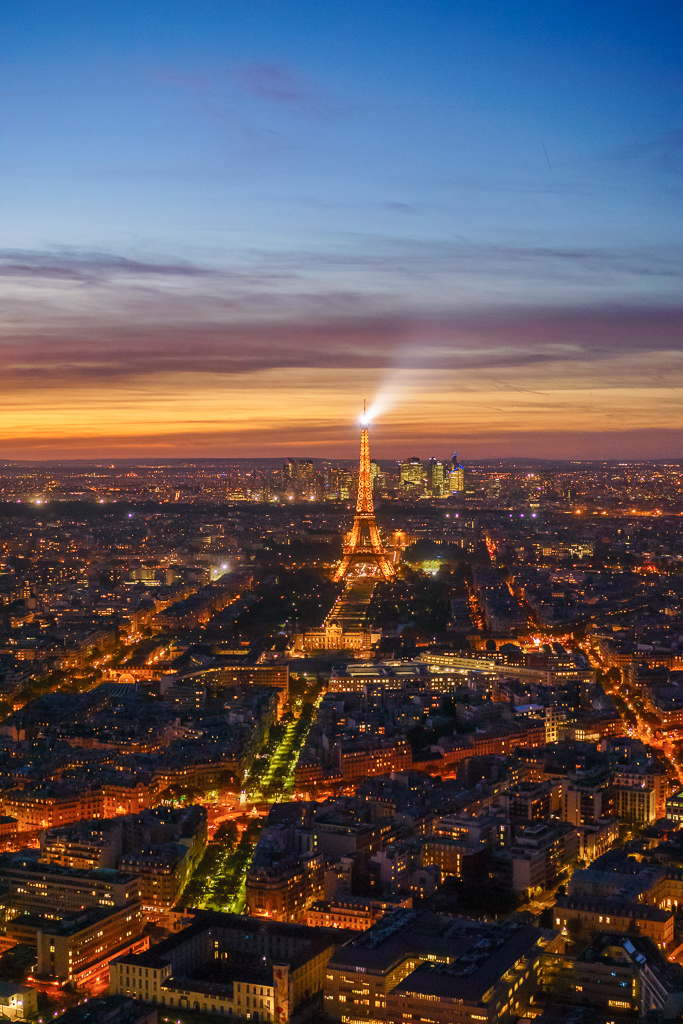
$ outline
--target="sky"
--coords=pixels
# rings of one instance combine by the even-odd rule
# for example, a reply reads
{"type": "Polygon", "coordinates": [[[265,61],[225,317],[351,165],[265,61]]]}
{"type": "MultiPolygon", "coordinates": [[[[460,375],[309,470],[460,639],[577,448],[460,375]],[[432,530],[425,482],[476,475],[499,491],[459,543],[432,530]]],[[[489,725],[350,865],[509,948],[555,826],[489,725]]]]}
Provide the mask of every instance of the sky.
{"type": "Polygon", "coordinates": [[[585,459],[683,458],[683,63],[683,6],[679,0],[168,0],[4,0],[0,6],[0,460],[103,457],[352,456],[358,447],[357,419],[364,397],[373,408],[372,454],[378,457],[526,457],[585,459]]]}

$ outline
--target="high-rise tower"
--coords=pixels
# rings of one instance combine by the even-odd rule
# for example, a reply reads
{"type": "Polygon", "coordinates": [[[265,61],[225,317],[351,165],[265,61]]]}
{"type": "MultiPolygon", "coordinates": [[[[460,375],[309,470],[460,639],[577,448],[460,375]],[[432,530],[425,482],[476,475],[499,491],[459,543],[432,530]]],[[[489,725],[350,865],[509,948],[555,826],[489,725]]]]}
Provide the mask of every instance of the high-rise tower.
{"type": "Polygon", "coordinates": [[[364,414],[361,423],[361,434],[358,491],[356,510],[352,529],[348,541],[345,545],[343,557],[334,575],[334,580],[340,580],[349,574],[380,577],[386,580],[393,579],[394,571],[379,536],[374,513],[369,451],[369,435],[368,424],[364,414]]]}
{"type": "Polygon", "coordinates": [[[452,468],[449,475],[450,487],[450,492],[455,493],[464,492],[464,467],[457,461],[457,453],[454,452],[452,462],[452,468]]]}

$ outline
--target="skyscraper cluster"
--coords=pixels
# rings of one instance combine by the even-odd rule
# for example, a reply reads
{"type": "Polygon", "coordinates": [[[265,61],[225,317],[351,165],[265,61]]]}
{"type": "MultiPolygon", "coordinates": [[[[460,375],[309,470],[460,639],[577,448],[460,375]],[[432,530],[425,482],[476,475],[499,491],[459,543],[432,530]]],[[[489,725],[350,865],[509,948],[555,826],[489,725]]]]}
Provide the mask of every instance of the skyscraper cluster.
{"type": "Polygon", "coordinates": [[[458,461],[456,452],[453,458],[444,462],[431,457],[426,464],[416,455],[400,463],[400,490],[410,497],[428,496],[442,498],[464,491],[464,467],[458,461]]]}

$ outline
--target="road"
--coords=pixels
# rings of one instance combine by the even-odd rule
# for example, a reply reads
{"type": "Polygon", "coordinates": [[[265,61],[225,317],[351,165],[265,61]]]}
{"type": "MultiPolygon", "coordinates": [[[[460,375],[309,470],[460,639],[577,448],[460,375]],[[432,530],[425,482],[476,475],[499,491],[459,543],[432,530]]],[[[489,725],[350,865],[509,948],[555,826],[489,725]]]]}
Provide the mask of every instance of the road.
{"type": "MultiPolygon", "coordinates": [[[[678,784],[683,784],[683,753],[681,747],[681,730],[677,729],[663,730],[657,726],[652,714],[648,712],[643,699],[637,689],[625,683],[623,678],[616,682],[604,684],[605,692],[612,696],[623,720],[628,735],[639,738],[644,744],[661,750],[671,767],[666,769],[670,781],[676,779],[678,784]]],[[[604,661],[596,645],[589,642],[584,645],[584,651],[594,667],[607,671],[609,667],[604,661]]]]}
{"type": "Polygon", "coordinates": [[[641,697],[624,683],[616,683],[608,692],[614,697],[627,727],[629,735],[638,737],[643,743],[661,750],[671,765],[670,777],[675,776],[679,783],[683,783],[683,759],[680,749],[680,731],[676,729],[665,732],[655,726],[646,718],[647,710],[641,697]],[[625,711],[631,714],[625,717],[625,711]]]}

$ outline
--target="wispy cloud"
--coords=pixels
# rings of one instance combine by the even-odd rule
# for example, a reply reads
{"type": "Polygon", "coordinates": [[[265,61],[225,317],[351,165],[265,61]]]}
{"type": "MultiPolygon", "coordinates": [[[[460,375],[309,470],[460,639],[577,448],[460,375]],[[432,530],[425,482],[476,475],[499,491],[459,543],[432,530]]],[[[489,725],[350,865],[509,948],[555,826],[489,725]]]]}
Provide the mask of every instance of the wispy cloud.
{"type": "Polygon", "coordinates": [[[683,172],[683,129],[678,129],[656,139],[637,142],[624,146],[612,151],[610,155],[611,160],[623,163],[646,163],[661,172],[679,174],[683,172]]]}
{"type": "Polygon", "coordinates": [[[438,318],[389,316],[331,318],[290,324],[194,325],[173,328],[144,325],[129,329],[92,324],[57,332],[52,328],[27,335],[8,332],[0,345],[0,370],[6,381],[33,386],[42,378],[50,387],[65,379],[91,381],[165,373],[242,374],[281,368],[344,370],[349,367],[390,370],[395,367],[433,371],[481,368],[487,370],[566,362],[594,362],[642,352],[660,353],[683,353],[683,307],[662,310],[599,307],[594,309],[498,310],[495,314],[475,313],[438,318]]]}
{"type": "Polygon", "coordinates": [[[262,155],[288,148],[291,144],[279,130],[258,123],[251,114],[240,109],[239,91],[228,87],[230,80],[229,76],[191,74],[172,68],[154,69],[150,77],[157,84],[168,87],[178,94],[184,94],[201,117],[219,125],[241,143],[242,147],[253,155],[262,155]]]}
{"type": "Polygon", "coordinates": [[[15,250],[0,251],[0,277],[29,277],[48,280],[55,278],[82,281],[97,281],[117,275],[133,276],[201,276],[211,272],[204,268],[186,263],[160,263],[129,259],[124,257],[93,252],[30,252],[15,250]]]}
{"type": "Polygon", "coordinates": [[[682,256],[678,251],[632,251],[475,246],[464,243],[423,244],[391,240],[366,240],[366,244],[334,252],[244,253],[233,268],[87,252],[0,252],[0,374],[19,387],[50,386],[65,379],[95,382],[158,373],[242,374],[280,368],[343,370],[350,367],[441,370],[506,368],[577,361],[589,363],[636,353],[682,353],[683,349],[683,305],[675,297],[682,256]],[[598,280],[612,287],[613,301],[596,301],[592,285],[598,280]],[[525,284],[525,303],[519,303],[513,283],[525,284]]]}
{"type": "Polygon", "coordinates": [[[255,97],[277,103],[293,104],[308,101],[310,97],[310,90],[299,76],[285,66],[265,63],[244,63],[235,68],[232,73],[232,78],[243,91],[255,97]]]}

